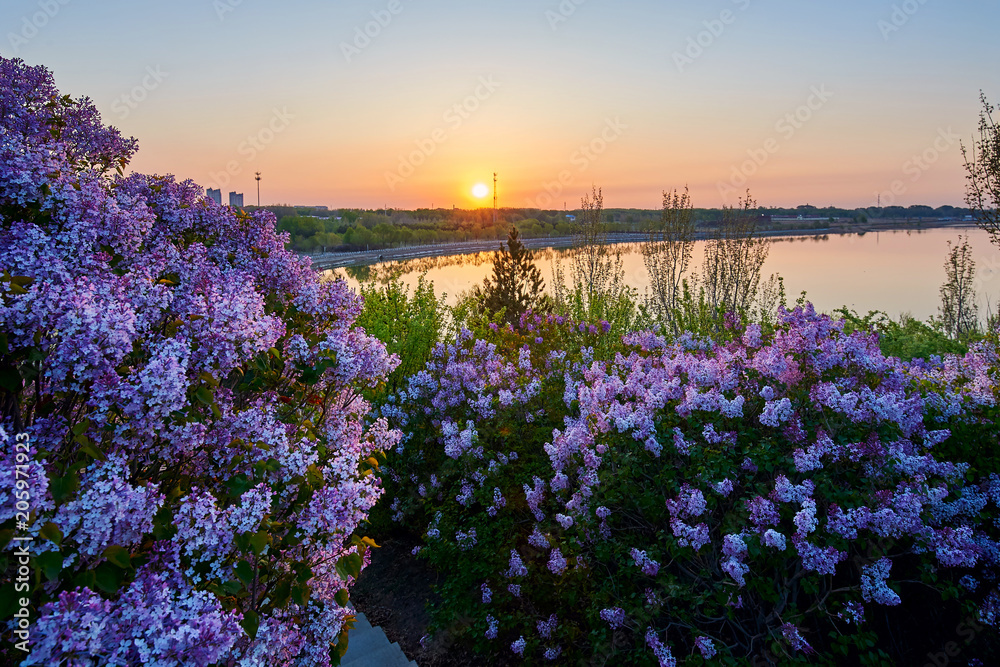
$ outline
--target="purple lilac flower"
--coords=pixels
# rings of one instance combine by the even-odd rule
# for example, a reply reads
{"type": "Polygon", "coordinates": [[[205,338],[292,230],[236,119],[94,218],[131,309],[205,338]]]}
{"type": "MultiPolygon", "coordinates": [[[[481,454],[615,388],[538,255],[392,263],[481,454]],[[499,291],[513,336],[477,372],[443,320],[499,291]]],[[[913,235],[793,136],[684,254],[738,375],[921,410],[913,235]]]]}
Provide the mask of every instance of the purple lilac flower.
{"type": "Polygon", "coordinates": [[[523,636],[521,636],[511,644],[511,649],[516,655],[522,656],[526,645],[526,642],[523,636]]]}
{"type": "Polygon", "coordinates": [[[567,569],[567,561],[562,555],[560,549],[556,548],[551,552],[548,564],[548,568],[553,574],[560,575],[567,569]]]}
{"type": "Polygon", "coordinates": [[[492,640],[497,637],[498,627],[498,620],[489,614],[486,616],[487,628],[485,635],[486,638],[492,640]]]}
{"type": "Polygon", "coordinates": [[[709,660],[714,657],[717,653],[713,640],[710,638],[702,636],[695,639],[695,645],[705,660],[709,660]]]}
{"type": "Polygon", "coordinates": [[[734,486],[733,481],[727,478],[712,485],[713,490],[724,497],[728,497],[734,490],[734,486]]]}
{"type": "Polygon", "coordinates": [[[606,608],[601,610],[599,617],[610,625],[611,629],[617,629],[624,625],[625,619],[625,613],[623,609],[619,607],[613,607],[611,608],[606,608]]]}
{"type": "Polygon", "coordinates": [[[886,582],[892,566],[892,561],[884,557],[875,563],[863,567],[861,576],[862,596],[866,602],[873,601],[878,604],[893,606],[901,604],[901,600],[896,592],[889,588],[886,582]]]}
{"type": "Polygon", "coordinates": [[[676,667],[677,663],[671,652],[669,647],[665,645],[660,641],[656,632],[651,628],[647,628],[645,638],[647,645],[653,652],[658,661],[660,667],[676,667]]]}
{"type": "Polygon", "coordinates": [[[659,569],[659,563],[656,561],[651,559],[647,556],[646,552],[633,548],[630,552],[634,562],[647,576],[656,576],[659,569]]]}
{"type": "Polygon", "coordinates": [[[552,614],[547,620],[540,620],[536,622],[536,627],[540,637],[547,639],[551,638],[552,634],[558,626],[558,619],[556,614],[552,614]]]}
{"type": "Polygon", "coordinates": [[[482,600],[482,604],[487,604],[491,603],[492,599],[492,592],[489,586],[485,582],[481,584],[482,600]]]}
{"type": "Polygon", "coordinates": [[[767,426],[777,427],[782,423],[790,419],[793,414],[793,409],[789,398],[782,398],[777,401],[769,401],[765,403],[765,407],[759,418],[760,423],[767,426]]]}
{"type": "Polygon", "coordinates": [[[781,626],[781,631],[784,638],[793,650],[810,654],[816,652],[802,636],[798,628],[788,622],[781,626]]]}
{"type": "Polygon", "coordinates": [[[842,612],[838,613],[838,617],[850,624],[861,625],[864,621],[864,606],[860,603],[856,601],[852,601],[845,604],[842,612]]]}
{"type": "Polygon", "coordinates": [[[510,555],[509,566],[506,575],[509,578],[527,576],[528,571],[517,551],[512,549],[510,555]]]}
{"type": "Polygon", "coordinates": [[[541,549],[548,548],[549,544],[548,539],[540,531],[537,524],[536,524],[530,536],[528,537],[528,541],[531,545],[541,549]]]}

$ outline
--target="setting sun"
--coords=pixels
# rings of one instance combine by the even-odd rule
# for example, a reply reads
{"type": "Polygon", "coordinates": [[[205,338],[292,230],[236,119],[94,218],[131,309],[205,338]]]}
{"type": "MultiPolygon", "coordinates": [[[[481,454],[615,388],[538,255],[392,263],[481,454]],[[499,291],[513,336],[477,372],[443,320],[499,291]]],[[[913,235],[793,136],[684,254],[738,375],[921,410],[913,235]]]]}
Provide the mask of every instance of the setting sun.
{"type": "Polygon", "coordinates": [[[473,187],[472,191],[473,195],[477,198],[482,198],[487,196],[489,192],[489,189],[487,185],[482,183],[478,183],[473,187]]]}

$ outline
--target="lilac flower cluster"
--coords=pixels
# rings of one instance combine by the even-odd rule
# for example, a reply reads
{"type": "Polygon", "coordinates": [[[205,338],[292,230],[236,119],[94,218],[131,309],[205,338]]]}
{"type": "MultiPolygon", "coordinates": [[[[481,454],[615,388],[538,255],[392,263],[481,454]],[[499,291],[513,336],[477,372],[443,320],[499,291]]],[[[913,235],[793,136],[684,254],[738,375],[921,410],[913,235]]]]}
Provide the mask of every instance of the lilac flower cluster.
{"type": "MultiPolygon", "coordinates": [[[[305,260],[286,249],[287,235],[277,233],[274,215],[215,205],[193,181],[123,172],[138,145],[103,124],[92,102],[60,95],[48,70],[0,57],[0,325],[8,400],[0,417],[0,459],[9,460],[13,433],[27,432],[34,446],[32,532],[47,575],[29,594],[38,611],[29,664],[327,664],[350,612],[338,597],[368,562],[367,549],[354,534],[384,490],[366,462],[375,451],[395,448],[402,434],[372,414],[360,392],[381,382],[399,363],[380,342],[353,327],[362,303],[343,281],[324,281],[305,260]]],[[[0,479],[0,500],[7,499],[15,485],[6,465],[0,479]]],[[[13,520],[4,501],[0,523],[13,520]]],[[[13,587],[5,572],[0,585],[13,587]]]]}
{"type": "Polygon", "coordinates": [[[623,626],[625,621],[625,611],[620,607],[615,607],[613,608],[602,609],[599,615],[601,619],[608,623],[611,629],[617,629],[623,626]]]}
{"type": "MultiPolygon", "coordinates": [[[[566,329],[579,325],[533,320],[531,334],[513,329],[495,332],[504,345],[477,339],[469,331],[439,349],[433,362],[410,382],[406,427],[421,450],[401,452],[398,494],[415,514],[443,509],[457,528],[488,517],[511,535],[498,555],[477,547],[467,554],[516,582],[494,592],[492,604],[508,609],[554,603],[537,592],[544,577],[560,574],[559,603],[588,598],[605,628],[622,615],[693,630],[675,641],[707,657],[730,650],[711,620],[724,616],[754,628],[755,618],[768,618],[770,639],[807,653],[817,618],[786,624],[751,583],[785,576],[828,587],[830,576],[843,579],[831,601],[861,619],[864,604],[897,605],[888,565],[898,553],[916,554],[934,568],[982,568],[1000,575],[1000,527],[989,519],[1000,507],[1000,479],[973,479],[970,466],[941,456],[962,424],[987,424],[1000,395],[996,351],[984,343],[962,358],[907,364],[882,356],[875,337],[864,332],[845,333],[844,325],[807,307],[786,311],[772,333],[753,325],[731,340],[716,342],[684,335],[672,340],[646,332],[602,344],[612,351],[600,356],[601,342],[573,339],[566,329]],[[475,427],[478,441],[455,458],[444,451],[445,424],[475,427]],[[455,490],[441,503],[414,493],[432,474],[455,490]],[[677,613],[680,598],[692,603],[681,624],[662,611],[662,600],[674,600],[671,613],[677,613]],[[523,464],[500,463],[497,454],[509,452],[514,439],[523,464]],[[860,556],[875,562],[860,572],[845,564],[860,556]],[[611,574],[607,577],[574,577],[582,567],[611,574]],[[495,488],[506,501],[502,508],[489,500],[495,488]],[[546,424],[526,423],[525,416],[542,414],[546,424]],[[632,602],[621,591],[646,590],[632,602]],[[550,350],[555,339],[565,348],[550,350]]],[[[528,658],[536,661],[546,642],[526,617],[509,629],[512,636],[534,637],[528,658]]],[[[652,625],[647,646],[666,665],[672,655],[652,625]]],[[[432,545],[452,555],[455,542],[432,545]]]]}

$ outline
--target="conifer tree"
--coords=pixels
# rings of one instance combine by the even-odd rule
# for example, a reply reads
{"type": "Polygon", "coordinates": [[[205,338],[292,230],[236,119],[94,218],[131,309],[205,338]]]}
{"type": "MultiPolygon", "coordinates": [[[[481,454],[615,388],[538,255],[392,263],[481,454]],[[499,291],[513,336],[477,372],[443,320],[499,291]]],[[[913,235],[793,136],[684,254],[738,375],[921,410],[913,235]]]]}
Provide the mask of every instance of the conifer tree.
{"type": "Polygon", "coordinates": [[[522,244],[517,228],[512,226],[509,232],[506,247],[502,246],[495,252],[492,278],[486,277],[483,287],[483,306],[491,312],[498,312],[504,308],[504,321],[512,325],[516,324],[523,313],[530,309],[543,310],[545,305],[544,283],[539,270],[534,262],[532,253],[522,244]]]}

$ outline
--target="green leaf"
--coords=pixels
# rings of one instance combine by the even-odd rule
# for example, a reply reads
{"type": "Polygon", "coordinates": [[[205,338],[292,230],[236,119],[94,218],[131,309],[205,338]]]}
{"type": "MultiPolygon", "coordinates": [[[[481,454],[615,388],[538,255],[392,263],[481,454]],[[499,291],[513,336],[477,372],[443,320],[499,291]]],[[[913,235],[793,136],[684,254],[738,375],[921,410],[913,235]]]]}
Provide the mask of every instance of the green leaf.
{"type": "Polygon", "coordinates": [[[124,569],[131,569],[131,559],[130,552],[121,546],[111,545],[104,550],[103,555],[108,561],[117,566],[124,569]]]}
{"type": "Polygon", "coordinates": [[[242,626],[251,639],[255,640],[259,625],[259,616],[257,612],[249,609],[248,611],[244,612],[242,626]]]}
{"type": "Polygon", "coordinates": [[[334,647],[334,651],[339,659],[343,657],[346,653],[348,648],[348,630],[344,629],[338,637],[337,643],[334,647]]]}
{"type": "Polygon", "coordinates": [[[177,532],[177,528],[173,523],[173,514],[170,505],[166,503],[157,512],[154,517],[153,531],[153,536],[159,540],[169,539],[177,532]]]}
{"type": "Polygon", "coordinates": [[[0,552],[2,552],[13,539],[14,535],[14,529],[5,529],[0,531],[0,552]]]}
{"type": "Polygon", "coordinates": [[[120,589],[125,579],[125,572],[120,568],[108,562],[102,562],[95,570],[97,588],[109,594],[114,594],[120,589]]]}
{"type": "Polygon", "coordinates": [[[294,602],[301,606],[305,606],[308,602],[311,592],[310,587],[305,583],[300,583],[292,587],[291,595],[294,602]]]}
{"type": "Polygon", "coordinates": [[[0,365],[0,387],[13,394],[19,392],[23,386],[23,380],[16,366],[9,364],[0,365]]]}
{"type": "Polygon", "coordinates": [[[254,577],[252,566],[246,560],[242,560],[236,565],[235,572],[238,578],[242,581],[244,585],[249,587],[252,584],[254,577]]]}
{"type": "Polygon", "coordinates": [[[336,571],[344,580],[349,576],[355,578],[359,577],[363,564],[363,559],[358,553],[352,553],[339,559],[335,567],[336,571]]]}
{"type": "Polygon", "coordinates": [[[53,498],[57,504],[65,500],[72,494],[79,489],[79,477],[76,469],[71,469],[67,474],[61,477],[55,477],[50,479],[49,487],[51,491],[53,498]]]}
{"type": "Polygon", "coordinates": [[[323,474],[315,464],[312,464],[308,467],[306,476],[309,484],[314,487],[322,486],[324,482],[323,474]]]}
{"type": "Polygon", "coordinates": [[[91,421],[88,419],[84,419],[79,422],[72,427],[72,432],[74,436],[81,436],[89,429],[91,425],[91,421]]]}
{"type": "Polygon", "coordinates": [[[231,580],[226,582],[222,586],[223,590],[230,595],[235,595],[242,590],[243,586],[239,581],[235,580],[231,580]]]}
{"type": "Polygon", "coordinates": [[[234,476],[227,481],[227,485],[231,496],[236,497],[240,497],[253,486],[252,482],[243,474],[239,474],[234,476]]]}
{"type": "Polygon", "coordinates": [[[194,394],[195,398],[206,405],[211,405],[214,400],[214,394],[208,387],[202,386],[197,389],[194,394]]]}
{"type": "Polygon", "coordinates": [[[106,461],[107,457],[97,445],[84,436],[80,436],[76,439],[87,441],[81,444],[80,451],[95,459],[102,461],[106,461]]]}
{"type": "Polygon", "coordinates": [[[346,589],[341,589],[335,596],[335,601],[342,607],[346,607],[349,601],[349,591],[346,589]]]}
{"type": "Polygon", "coordinates": [[[45,539],[58,545],[60,544],[63,536],[62,532],[58,525],[52,522],[47,522],[40,530],[40,536],[45,539]]]}
{"type": "Polygon", "coordinates": [[[255,555],[260,555],[264,550],[270,541],[270,535],[264,531],[259,531],[250,538],[250,545],[255,555]]]}
{"type": "Polygon", "coordinates": [[[51,581],[57,580],[62,570],[63,556],[59,551],[52,551],[38,555],[34,560],[46,578],[51,581]]]}

